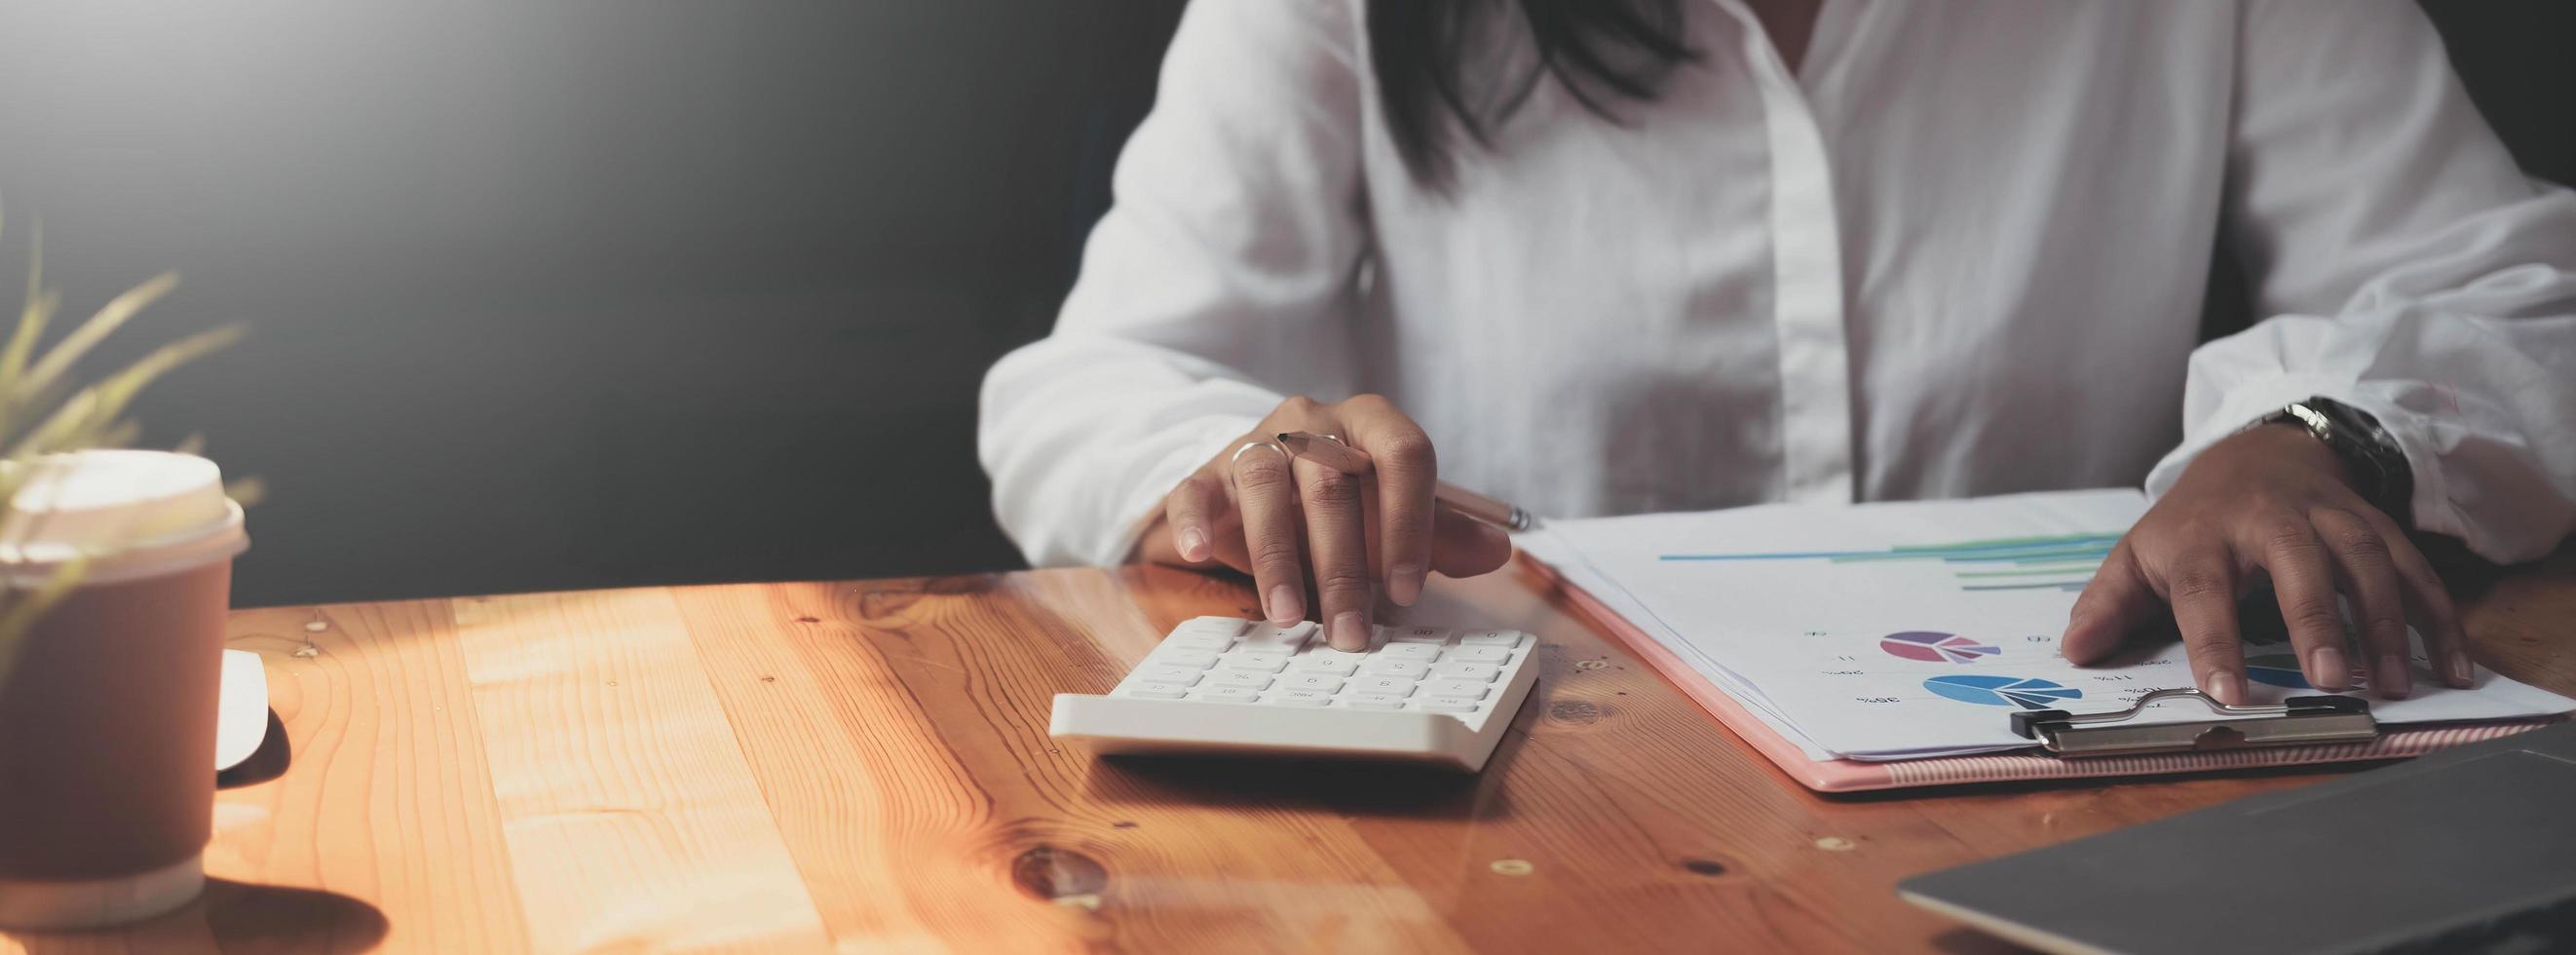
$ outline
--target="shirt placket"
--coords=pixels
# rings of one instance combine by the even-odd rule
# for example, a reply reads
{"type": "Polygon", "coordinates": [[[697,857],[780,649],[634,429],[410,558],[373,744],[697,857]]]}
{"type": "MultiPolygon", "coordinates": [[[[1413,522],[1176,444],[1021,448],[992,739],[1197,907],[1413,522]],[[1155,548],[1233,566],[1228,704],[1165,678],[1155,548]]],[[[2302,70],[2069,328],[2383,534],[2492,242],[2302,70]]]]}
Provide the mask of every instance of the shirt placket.
{"type": "Polygon", "coordinates": [[[1821,132],[1805,94],[1752,12],[1734,0],[1718,0],[1718,5],[1741,22],[1744,55],[1759,90],[1770,157],[1770,225],[1781,397],[1781,446],[1786,500],[1803,503],[1855,501],[1849,368],[1838,222],[1830,169],[1821,132]]]}

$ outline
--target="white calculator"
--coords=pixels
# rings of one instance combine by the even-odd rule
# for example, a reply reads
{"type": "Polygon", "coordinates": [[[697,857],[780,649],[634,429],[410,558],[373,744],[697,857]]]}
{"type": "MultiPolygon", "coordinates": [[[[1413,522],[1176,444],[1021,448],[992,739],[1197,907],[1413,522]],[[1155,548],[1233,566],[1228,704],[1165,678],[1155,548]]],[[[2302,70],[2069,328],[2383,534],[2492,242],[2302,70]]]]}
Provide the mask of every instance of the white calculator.
{"type": "Polygon", "coordinates": [[[1313,621],[1286,627],[1228,617],[1201,617],[1180,624],[1107,695],[1059,694],[1054,699],[1051,734],[1103,753],[1276,755],[1389,759],[1442,764],[1473,772],[1482,768],[1535,681],[1535,638],[1524,631],[1426,626],[1379,626],[1367,652],[1330,650],[1313,621]]]}

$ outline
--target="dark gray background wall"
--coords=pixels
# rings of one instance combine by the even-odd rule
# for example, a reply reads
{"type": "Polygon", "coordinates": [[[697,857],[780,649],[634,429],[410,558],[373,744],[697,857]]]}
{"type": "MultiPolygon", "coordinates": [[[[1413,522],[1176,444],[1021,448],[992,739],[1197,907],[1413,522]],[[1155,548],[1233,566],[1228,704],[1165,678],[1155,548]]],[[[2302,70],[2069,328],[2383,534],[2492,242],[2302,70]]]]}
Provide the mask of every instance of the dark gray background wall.
{"type": "Polygon", "coordinates": [[[1016,562],[990,521],[971,443],[976,382],[994,356],[1048,327],[1089,221],[1106,203],[1106,162],[1145,107],[1179,0],[1053,3],[940,0],[843,3],[8,3],[0,6],[0,196],[8,214],[0,283],[13,310],[32,216],[44,216],[49,270],[76,310],[168,267],[184,274],[178,293],[128,331],[136,348],[225,320],[248,322],[251,339],[160,384],[138,411],[156,443],[202,431],[227,471],[263,476],[271,493],[251,515],[255,549],[237,566],[239,604],[724,579],[849,577],[989,569],[1016,562]]]}
{"type": "MultiPolygon", "coordinates": [[[[1001,352],[1046,330],[1090,221],[1105,206],[1108,163],[1143,109],[1180,0],[667,3],[8,3],[0,6],[0,277],[22,268],[31,218],[44,216],[49,272],[79,314],[165,267],[186,279],[108,358],[221,321],[247,321],[252,339],[159,385],[139,409],[154,444],[201,431],[227,469],[268,481],[236,587],[240,605],[706,580],[851,577],[993,569],[1017,563],[992,526],[972,448],[973,395],[982,369],[1001,352]]],[[[2531,0],[2437,7],[2482,102],[2534,169],[2564,180],[2575,172],[2576,6],[2531,0]]]]}

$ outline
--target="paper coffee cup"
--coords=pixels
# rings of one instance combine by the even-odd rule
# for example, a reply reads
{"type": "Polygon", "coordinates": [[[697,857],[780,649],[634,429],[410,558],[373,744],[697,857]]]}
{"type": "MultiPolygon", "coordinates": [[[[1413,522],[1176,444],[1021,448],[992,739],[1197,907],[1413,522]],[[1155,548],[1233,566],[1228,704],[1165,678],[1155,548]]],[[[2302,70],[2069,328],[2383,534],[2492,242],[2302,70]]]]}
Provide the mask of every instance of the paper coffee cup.
{"type": "Polygon", "coordinates": [[[231,559],[248,546],[240,508],[223,493],[219,468],[203,458],[166,452],[101,450],[55,456],[38,463],[0,526],[0,578],[16,589],[40,586],[73,561],[87,560],[79,584],[29,630],[0,683],[0,927],[61,930],[142,920],[186,904],[203,890],[202,851],[211,834],[212,766],[231,559]]]}

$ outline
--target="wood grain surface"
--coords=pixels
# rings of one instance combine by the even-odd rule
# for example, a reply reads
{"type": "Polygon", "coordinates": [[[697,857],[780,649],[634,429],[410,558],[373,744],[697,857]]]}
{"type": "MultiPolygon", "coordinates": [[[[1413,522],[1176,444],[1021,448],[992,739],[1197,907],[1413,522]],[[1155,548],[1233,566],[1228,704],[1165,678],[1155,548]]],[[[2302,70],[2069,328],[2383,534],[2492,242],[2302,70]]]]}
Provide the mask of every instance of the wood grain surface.
{"type": "MultiPolygon", "coordinates": [[[[1441,583],[1412,619],[1518,627],[1541,634],[1541,682],[1484,774],[1472,776],[1315,762],[1099,761],[1046,735],[1052,694],[1104,691],[1178,619],[1253,611],[1240,584],[1157,569],[1047,571],[982,577],[668,588],[240,611],[229,642],[265,658],[282,736],[218,792],[209,895],[174,915],[110,933],[0,935],[0,952],[250,951],[1217,951],[1990,950],[2000,945],[1896,901],[1891,886],[1909,874],[2106,830],[2352,770],[2335,767],[2133,781],[2016,784],[1824,798],[1803,790],[1525,577],[1441,583]]],[[[2481,663],[2561,693],[2576,693],[2576,550],[2470,585],[2470,627],[2481,663]]]]}

